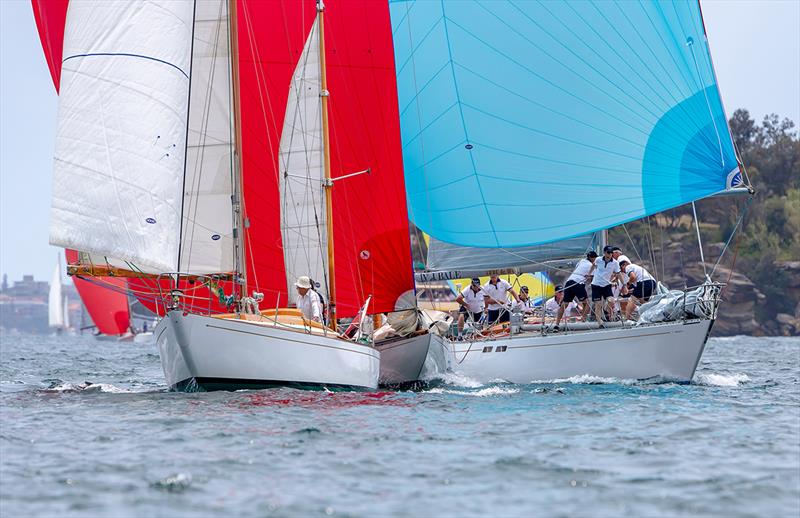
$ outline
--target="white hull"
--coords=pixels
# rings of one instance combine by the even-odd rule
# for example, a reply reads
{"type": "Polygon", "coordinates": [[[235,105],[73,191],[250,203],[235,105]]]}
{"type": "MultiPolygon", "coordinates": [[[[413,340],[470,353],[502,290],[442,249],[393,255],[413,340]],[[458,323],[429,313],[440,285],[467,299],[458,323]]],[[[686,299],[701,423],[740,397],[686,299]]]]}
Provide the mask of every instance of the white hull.
{"type": "Polygon", "coordinates": [[[633,327],[546,335],[531,333],[473,342],[447,342],[449,369],[483,383],[499,380],[522,384],[538,381],[561,379],[584,375],[608,378],[631,379],[661,378],[684,382],[691,380],[703,351],[713,322],[708,319],[633,327]]]}
{"type": "Polygon", "coordinates": [[[439,376],[447,370],[447,356],[444,341],[441,337],[427,333],[423,335],[397,339],[390,339],[382,343],[376,344],[376,348],[381,354],[379,384],[387,386],[394,386],[414,383],[439,376]]]}
{"type": "Polygon", "coordinates": [[[373,348],[334,337],[298,332],[244,320],[228,319],[188,314],[173,311],[160,321],[155,330],[156,339],[167,383],[171,389],[225,389],[230,390],[284,385],[306,387],[353,388],[376,388],[378,383],[380,353],[373,348]]]}

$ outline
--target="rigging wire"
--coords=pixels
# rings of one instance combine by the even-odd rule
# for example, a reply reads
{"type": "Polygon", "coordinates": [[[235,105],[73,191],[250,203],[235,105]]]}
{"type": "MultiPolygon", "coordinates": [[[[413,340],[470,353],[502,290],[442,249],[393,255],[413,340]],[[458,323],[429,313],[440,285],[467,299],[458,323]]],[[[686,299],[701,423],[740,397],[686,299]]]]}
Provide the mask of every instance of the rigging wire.
{"type": "Polygon", "coordinates": [[[702,241],[700,233],[699,222],[696,211],[696,206],[694,200],[691,205],[694,217],[695,227],[697,235],[700,255],[701,261],[706,279],[709,279],[705,261],[704,256],[702,241]]]}
{"type": "MultiPolygon", "coordinates": [[[[732,239],[737,232],[739,227],[747,213],[751,202],[752,202],[753,198],[749,197],[745,204],[737,221],[717,260],[714,265],[711,274],[713,276],[725,253],[729,246],[732,239]]],[[[738,249],[738,237],[737,239],[737,251],[738,249]]],[[[735,258],[734,261],[735,264],[735,258]]]]}

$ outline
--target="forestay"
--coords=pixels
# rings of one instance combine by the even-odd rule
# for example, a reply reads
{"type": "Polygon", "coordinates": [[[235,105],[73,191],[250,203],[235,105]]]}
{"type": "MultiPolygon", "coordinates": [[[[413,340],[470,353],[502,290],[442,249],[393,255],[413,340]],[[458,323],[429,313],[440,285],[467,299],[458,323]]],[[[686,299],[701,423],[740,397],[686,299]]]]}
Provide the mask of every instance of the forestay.
{"type": "Polygon", "coordinates": [[[191,49],[191,36],[194,2],[186,0],[140,2],[130,0],[114,2],[74,2],[69,5],[64,41],[59,104],[59,118],[55,156],[50,241],[54,245],[74,248],[131,262],[144,271],[161,272],[177,270],[184,172],[191,49]]]}
{"type": "Polygon", "coordinates": [[[390,0],[408,203],[413,222],[427,233],[443,241],[467,246],[514,247],[545,243],[606,228],[716,193],[742,182],[712,65],[699,5],[696,1],[654,2],[594,1],[568,2],[465,1],[417,2],[410,0],[390,0]]]}
{"type": "Polygon", "coordinates": [[[320,67],[318,21],[314,21],[291,81],[280,145],[279,164],[280,172],[281,226],[285,269],[290,303],[296,303],[297,293],[293,285],[299,276],[308,276],[320,285],[319,289],[327,299],[326,265],[327,241],[323,185],[324,178],[320,67]]]}

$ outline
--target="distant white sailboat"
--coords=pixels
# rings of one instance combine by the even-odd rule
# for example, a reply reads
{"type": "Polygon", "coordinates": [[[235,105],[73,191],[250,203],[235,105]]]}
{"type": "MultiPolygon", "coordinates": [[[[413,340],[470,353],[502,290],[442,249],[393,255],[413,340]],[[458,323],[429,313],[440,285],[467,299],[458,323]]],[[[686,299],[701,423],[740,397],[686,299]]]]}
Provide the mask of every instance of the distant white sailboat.
{"type": "Polygon", "coordinates": [[[69,328],[68,298],[64,291],[61,276],[62,267],[59,255],[51,280],[48,298],[48,326],[59,333],[69,328]]]}

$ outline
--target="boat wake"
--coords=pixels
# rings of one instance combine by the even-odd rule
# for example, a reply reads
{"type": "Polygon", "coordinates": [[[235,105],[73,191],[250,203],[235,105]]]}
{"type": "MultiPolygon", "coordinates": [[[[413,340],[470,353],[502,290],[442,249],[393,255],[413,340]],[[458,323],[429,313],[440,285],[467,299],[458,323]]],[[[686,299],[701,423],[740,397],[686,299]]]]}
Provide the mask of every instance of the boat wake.
{"type": "Polygon", "coordinates": [[[77,384],[58,381],[53,381],[48,388],[42,389],[41,392],[46,393],[111,393],[115,394],[122,393],[138,393],[143,391],[118,387],[112,384],[104,383],[94,383],[86,381],[77,384]]]}
{"type": "Polygon", "coordinates": [[[424,380],[430,384],[435,385],[440,385],[442,384],[452,386],[467,388],[479,388],[484,386],[484,384],[476,380],[455,372],[444,372],[436,375],[428,379],[424,380]]]}
{"type": "Polygon", "coordinates": [[[739,386],[747,383],[751,381],[751,379],[748,375],[740,373],[727,374],[707,373],[697,373],[691,384],[706,386],[731,387],[739,386]]]}
{"type": "MultiPolygon", "coordinates": [[[[530,383],[533,384],[570,384],[593,385],[606,384],[629,385],[633,385],[645,383],[653,383],[653,381],[643,381],[611,377],[604,377],[585,374],[583,375],[578,375],[566,378],[562,378],[549,380],[535,380],[530,383]]],[[[664,382],[664,380],[659,380],[656,382],[664,382]]]]}
{"type": "Polygon", "coordinates": [[[492,386],[490,387],[486,387],[476,391],[460,390],[456,390],[439,387],[428,390],[426,393],[433,394],[448,394],[469,396],[478,397],[499,396],[516,394],[520,392],[520,389],[507,387],[492,386]]]}

